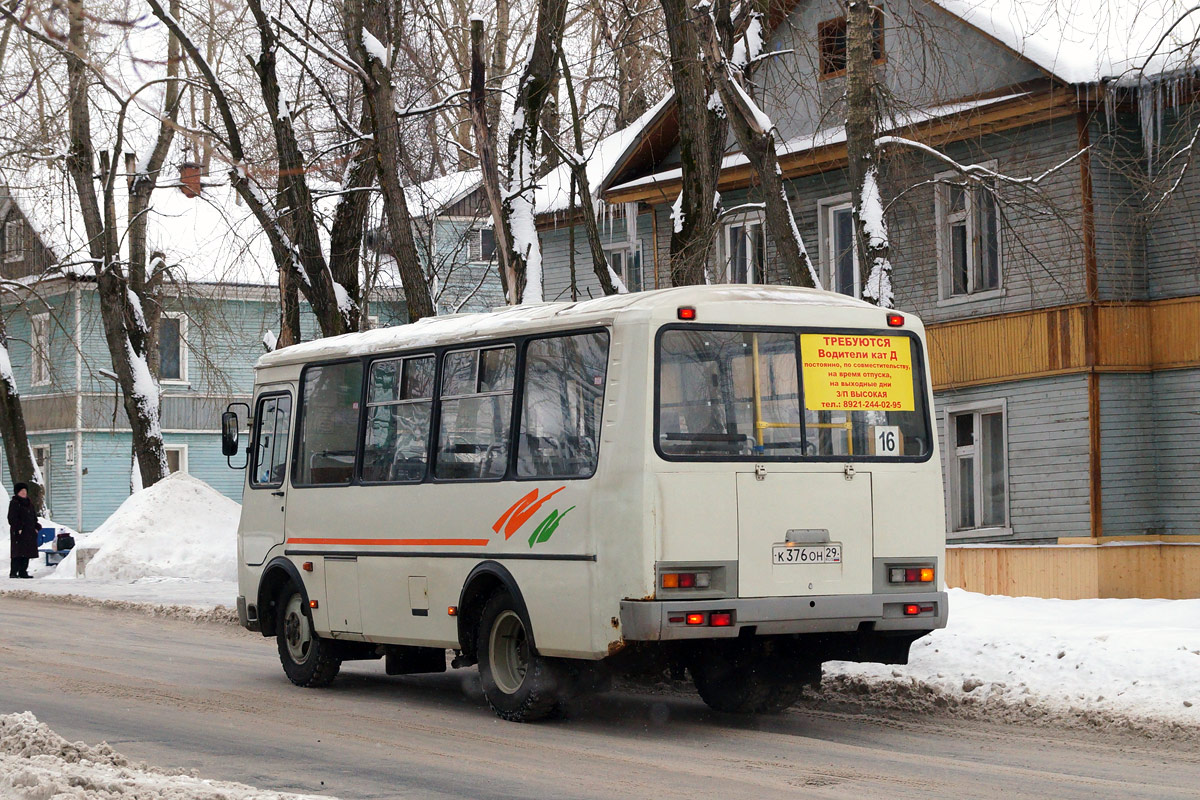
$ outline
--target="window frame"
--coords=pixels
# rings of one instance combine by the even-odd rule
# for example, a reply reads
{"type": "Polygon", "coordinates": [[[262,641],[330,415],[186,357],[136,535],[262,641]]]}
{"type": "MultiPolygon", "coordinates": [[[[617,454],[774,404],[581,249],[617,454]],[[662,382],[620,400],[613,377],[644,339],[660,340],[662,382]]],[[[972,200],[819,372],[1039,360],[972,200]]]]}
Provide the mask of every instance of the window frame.
{"type": "MultiPolygon", "coordinates": [[[[944,472],[946,479],[946,534],[948,539],[992,538],[1012,535],[1011,520],[1011,471],[1009,421],[1007,410],[1007,398],[996,398],[947,405],[943,408],[945,445],[944,472]],[[977,441],[981,415],[1001,413],[1004,460],[1004,521],[1002,525],[981,526],[959,529],[956,524],[958,516],[960,492],[957,464],[960,454],[955,439],[955,422],[958,416],[973,415],[977,441]]],[[[974,492],[976,520],[982,520],[982,456],[976,440],[970,447],[975,451],[970,455],[974,462],[974,492]]]]}
{"type": "Polygon", "coordinates": [[[178,472],[186,475],[189,474],[188,467],[188,444],[164,444],[164,453],[171,451],[175,451],[179,452],[179,467],[178,472]]]}
{"type": "Polygon", "coordinates": [[[435,350],[418,350],[397,354],[370,357],[364,367],[364,398],[360,423],[360,438],[357,449],[352,485],[373,486],[417,485],[425,481],[429,476],[436,442],[435,411],[437,407],[441,373],[441,359],[435,350]],[[429,428],[425,436],[426,456],[422,476],[415,480],[381,481],[367,480],[361,475],[366,447],[365,441],[370,408],[415,404],[428,401],[430,405],[429,428]],[[370,404],[370,373],[376,364],[394,361],[401,361],[401,383],[403,379],[404,362],[429,357],[434,358],[434,371],[431,395],[428,399],[401,400],[370,404]]]}
{"type": "MultiPolygon", "coordinates": [[[[289,390],[273,390],[260,394],[255,401],[255,409],[254,424],[251,428],[251,435],[250,446],[252,450],[251,456],[247,462],[247,467],[249,471],[248,484],[251,489],[281,489],[285,483],[289,483],[292,472],[293,444],[295,438],[298,415],[296,411],[297,403],[289,390]],[[256,446],[261,418],[261,408],[268,399],[286,397],[292,402],[291,419],[288,426],[287,437],[287,450],[284,461],[285,474],[278,483],[258,483],[254,477],[258,465],[253,454],[253,450],[256,446]]],[[[276,437],[278,434],[278,427],[276,427],[276,437]]]]}
{"type": "MultiPolygon", "coordinates": [[[[952,305],[1000,297],[1006,294],[1003,226],[998,204],[995,204],[997,217],[996,224],[997,283],[995,288],[975,290],[974,286],[982,244],[977,230],[978,222],[975,206],[981,188],[973,182],[958,183],[962,173],[952,170],[935,174],[935,236],[938,282],[938,305],[952,305]],[[961,221],[965,224],[967,241],[966,256],[967,287],[965,292],[955,292],[954,282],[951,226],[961,221]],[[961,212],[951,212],[951,184],[961,185],[964,195],[964,206],[961,212]]],[[[995,170],[998,162],[991,160],[979,165],[987,169],[995,170]]]]}
{"type": "Polygon", "coordinates": [[[50,355],[51,333],[50,316],[49,312],[31,315],[30,336],[31,355],[30,360],[30,386],[42,386],[51,384],[50,355]],[[38,340],[44,338],[44,343],[38,340]]]}
{"type": "MultiPolygon", "coordinates": [[[[826,71],[826,56],[824,44],[830,31],[841,29],[844,43],[842,57],[845,61],[848,57],[848,28],[846,16],[842,15],[819,22],[817,26],[816,48],[817,56],[817,73],[819,82],[846,76],[846,66],[826,71]]],[[[880,55],[873,59],[873,66],[878,66],[887,62],[886,36],[886,21],[881,8],[875,7],[873,11],[873,23],[878,22],[878,34],[875,41],[880,55]]]]}
{"type": "Polygon", "coordinates": [[[515,419],[512,431],[513,444],[510,460],[508,478],[516,481],[552,481],[587,480],[595,476],[599,468],[603,437],[605,410],[609,395],[607,391],[611,366],[612,334],[608,328],[602,326],[579,330],[532,335],[524,338],[520,346],[518,362],[517,384],[513,389],[520,388],[520,406],[514,401],[515,419]],[[600,334],[604,336],[606,359],[600,404],[601,412],[597,427],[596,450],[596,462],[589,474],[566,476],[523,476],[519,474],[517,466],[519,454],[521,427],[523,420],[525,385],[525,367],[528,349],[531,344],[549,339],[582,336],[600,334]]]}
{"type": "Polygon", "coordinates": [[[47,510],[51,510],[52,502],[51,460],[53,452],[51,443],[30,444],[31,454],[36,470],[41,475],[43,492],[43,503],[47,510]],[[39,452],[45,452],[44,460],[39,464],[38,457],[39,452]]]}
{"type": "MultiPolygon", "coordinates": [[[[626,241],[604,244],[602,248],[607,260],[610,253],[620,252],[624,254],[621,271],[614,270],[628,291],[632,292],[645,290],[644,255],[641,239],[634,241],[626,241]],[[628,273],[631,256],[636,253],[641,271],[641,285],[636,288],[631,287],[628,273]]],[[[610,269],[613,265],[608,261],[610,269]]]]}
{"type": "Polygon", "coordinates": [[[673,323],[659,327],[654,339],[652,403],[653,425],[652,435],[654,451],[662,461],[681,463],[751,463],[760,462],[793,463],[863,462],[874,463],[923,463],[932,458],[935,449],[936,421],[933,416],[933,398],[925,394],[927,383],[926,352],[915,332],[895,329],[855,328],[812,326],[748,325],[673,323]],[[800,393],[799,401],[802,421],[804,412],[804,390],[802,357],[799,338],[801,334],[813,333],[848,335],[902,336],[918,343],[913,366],[914,392],[920,392],[925,399],[924,405],[925,429],[928,445],[925,454],[920,456],[878,456],[868,454],[838,454],[826,456],[749,454],[745,455],[670,455],[662,450],[660,437],[661,417],[660,408],[662,365],[661,340],[666,333],[677,330],[694,331],[702,330],[791,334],[796,337],[797,376],[800,393]]]}
{"type": "MultiPolygon", "coordinates": [[[[504,337],[497,337],[431,348],[427,346],[410,350],[386,351],[357,357],[333,359],[304,363],[297,387],[298,397],[294,399],[285,482],[290,490],[354,486],[375,487],[395,485],[447,484],[512,482],[589,480],[595,476],[550,478],[534,476],[523,477],[516,474],[516,437],[519,430],[519,416],[524,398],[524,381],[525,343],[538,339],[602,332],[608,337],[610,346],[605,371],[605,405],[611,400],[607,390],[612,364],[612,330],[610,326],[602,324],[504,337]],[[510,345],[516,348],[512,418],[509,434],[510,449],[505,472],[501,477],[485,479],[438,478],[435,474],[437,434],[441,423],[441,399],[439,395],[443,369],[443,355],[452,351],[493,349],[510,345]],[[390,483],[364,483],[360,478],[365,438],[367,383],[370,364],[375,361],[430,355],[435,355],[434,394],[431,414],[429,452],[424,476],[420,482],[390,483]],[[303,409],[303,381],[309,369],[359,361],[363,366],[354,474],[350,483],[322,484],[297,484],[291,479],[295,472],[296,442],[303,409]]],[[[600,465],[600,453],[598,449],[596,473],[600,465]]],[[[281,390],[270,394],[291,394],[281,390]]]]}
{"type": "Polygon", "coordinates": [[[4,223],[4,262],[9,263],[23,261],[28,246],[26,240],[26,226],[23,219],[13,214],[4,223]]]}
{"type": "Polygon", "coordinates": [[[518,392],[523,366],[523,345],[515,339],[505,339],[487,343],[470,343],[466,345],[456,345],[442,349],[438,354],[435,381],[436,420],[431,416],[431,427],[436,424],[426,473],[434,483],[494,483],[509,479],[514,472],[515,438],[518,403],[523,394],[518,392]],[[497,476],[481,478],[475,477],[452,478],[437,476],[443,400],[458,400],[480,397],[498,397],[509,396],[513,399],[509,414],[508,443],[504,472],[497,476]],[[512,390],[478,392],[484,350],[514,349],[513,360],[514,366],[512,390]],[[443,395],[441,386],[445,357],[454,353],[476,351],[474,383],[477,391],[465,394],[443,395]]]}
{"type": "Polygon", "coordinates": [[[496,245],[494,231],[494,226],[480,225],[471,228],[469,232],[467,262],[473,264],[487,265],[495,263],[496,259],[495,252],[496,245]],[[483,248],[482,237],[485,230],[493,231],[493,253],[490,259],[483,258],[483,248]]]}
{"type": "MultiPolygon", "coordinates": [[[[835,212],[852,208],[852,197],[850,193],[845,193],[818,200],[818,251],[822,282],[825,287],[833,287],[834,261],[836,253],[833,238],[836,234],[836,228],[833,223],[833,216],[835,212]]],[[[853,262],[855,294],[842,296],[851,296],[857,299],[862,299],[862,281],[861,268],[855,239],[855,232],[852,226],[852,236],[851,249],[853,262]]]]}
{"type": "Polygon", "coordinates": [[[292,437],[289,441],[288,476],[285,480],[290,488],[301,489],[359,485],[358,472],[362,459],[364,436],[368,359],[351,357],[308,363],[304,364],[297,385],[297,398],[294,404],[294,417],[292,423],[292,437]],[[354,460],[349,481],[332,483],[296,483],[293,478],[298,472],[296,462],[300,451],[294,444],[300,434],[300,426],[304,418],[304,380],[311,369],[341,365],[359,363],[361,370],[359,401],[354,460]]]}
{"type": "Polygon", "coordinates": [[[162,319],[171,319],[179,322],[179,350],[180,378],[161,378],[161,356],[159,366],[160,377],[159,377],[160,384],[167,385],[189,385],[189,349],[187,345],[188,323],[188,317],[183,312],[175,311],[164,311],[161,316],[162,319]]]}
{"type": "Polygon", "coordinates": [[[721,241],[720,279],[718,283],[734,285],[753,285],[765,283],[764,276],[753,275],[756,259],[752,256],[747,267],[747,282],[736,282],[732,279],[731,268],[732,249],[731,242],[732,229],[739,226],[744,229],[754,224],[758,224],[761,237],[762,259],[762,269],[765,274],[767,267],[767,240],[765,211],[750,211],[730,216],[722,222],[721,241]]]}

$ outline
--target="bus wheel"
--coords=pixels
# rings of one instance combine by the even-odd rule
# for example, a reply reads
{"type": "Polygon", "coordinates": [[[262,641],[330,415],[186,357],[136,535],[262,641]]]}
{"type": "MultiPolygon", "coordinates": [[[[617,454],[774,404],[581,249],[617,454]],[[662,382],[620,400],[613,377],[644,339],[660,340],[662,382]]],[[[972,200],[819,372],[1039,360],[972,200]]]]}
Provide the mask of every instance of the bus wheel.
{"type": "Polygon", "coordinates": [[[536,654],[531,646],[525,621],[507,592],[498,592],[489,599],[483,610],[478,631],[477,649],[482,687],[489,704],[498,716],[509,721],[523,722],[541,719],[555,712],[560,702],[556,693],[559,687],[558,671],[551,661],[536,654]]]}
{"type": "Polygon", "coordinates": [[[332,654],[332,643],[316,635],[313,629],[311,617],[299,590],[289,585],[281,593],[277,608],[282,610],[276,624],[278,651],[286,675],[296,685],[307,687],[326,687],[334,680],[340,668],[341,660],[332,654]]]}
{"type": "Polygon", "coordinates": [[[766,707],[772,695],[772,681],[766,668],[767,662],[760,647],[734,640],[709,642],[695,653],[689,667],[695,686],[703,701],[713,709],[725,713],[748,714],[758,712],[766,707]]]}

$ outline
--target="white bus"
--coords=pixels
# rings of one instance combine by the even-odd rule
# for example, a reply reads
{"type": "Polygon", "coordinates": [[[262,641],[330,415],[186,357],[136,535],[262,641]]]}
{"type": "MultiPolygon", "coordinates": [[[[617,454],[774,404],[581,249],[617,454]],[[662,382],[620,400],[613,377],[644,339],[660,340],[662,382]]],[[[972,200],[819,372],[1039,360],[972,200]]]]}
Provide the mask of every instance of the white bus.
{"type": "MultiPolygon", "coordinates": [[[[344,660],[384,658],[388,675],[439,671],[478,664],[486,700],[501,717],[520,721],[546,716],[575,694],[602,687],[612,671],[687,670],[706,704],[725,712],[766,712],[788,707],[831,659],[905,663],[913,640],[945,624],[943,497],[921,321],[833,293],[790,288],[723,286],[680,288],[447,317],[309,342],[267,354],[257,364],[239,542],[239,616],[243,626],[275,638],[286,675],[302,687],[328,685],[344,660]]],[[[225,455],[237,454],[239,422],[231,410],[223,421],[225,455]]]]}

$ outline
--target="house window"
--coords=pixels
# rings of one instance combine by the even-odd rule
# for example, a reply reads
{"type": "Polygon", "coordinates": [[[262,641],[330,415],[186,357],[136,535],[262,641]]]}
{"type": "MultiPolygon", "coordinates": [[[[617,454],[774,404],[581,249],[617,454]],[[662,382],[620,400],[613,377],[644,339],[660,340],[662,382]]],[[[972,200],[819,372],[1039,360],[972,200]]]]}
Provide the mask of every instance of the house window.
{"type": "Polygon", "coordinates": [[[25,241],[25,227],[21,218],[11,218],[4,224],[4,253],[5,261],[18,261],[23,259],[27,245],[25,241]]]}
{"type": "Polygon", "coordinates": [[[51,448],[49,444],[31,445],[32,452],[37,471],[40,475],[44,491],[44,504],[48,510],[51,506],[51,494],[50,471],[51,448]]]}
{"type": "Polygon", "coordinates": [[[1005,408],[993,406],[947,413],[948,458],[947,474],[949,478],[951,497],[950,510],[952,531],[962,531],[1007,527],[1007,470],[1005,408]]]}
{"type": "Polygon", "coordinates": [[[822,283],[830,290],[856,298],[861,296],[861,279],[854,235],[854,228],[851,203],[847,194],[819,202],[819,218],[821,253],[822,283]]]}
{"type": "Polygon", "coordinates": [[[766,242],[763,222],[761,218],[745,217],[729,223],[724,227],[725,270],[724,281],[730,283],[755,283],[764,281],[764,269],[766,242]]]}
{"type": "Polygon", "coordinates": [[[38,314],[31,317],[31,383],[36,386],[50,383],[50,334],[51,328],[49,314],[38,314]]]}
{"type": "MultiPolygon", "coordinates": [[[[995,183],[979,183],[943,182],[937,186],[936,207],[939,272],[943,298],[974,295],[1001,289],[1001,250],[999,213],[995,197],[995,183]]],[[[954,181],[958,173],[945,173],[937,176],[938,181],[954,181]]]]}
{"type": "Polygon", "coordinates": [[[173,474],[179,472],[187,474],[188,470],[187,459],[187,445],[169,446],[164,447],[169,474],[173,474]]]}
{"type": "Polygon", "coordinates": [[[640,241],[636,243],[623,243],[605,247],[605,252],[608,263],[613,273],[618,276],[630,292],[641,291],[644,287],[642,268],[642,254],[640,241]]]}
{"type": "MultiPolygon", "coordinates": [[[[820,74],[821,78],[835,77],[844,74],[847,64],[847,19],[843,16],[822,22],[818,26],[818,45],[820,74]]],[[[873,30],[874,34],[873,57],[876,65],[884,60],[884,23],[881,9],[875,8],[873,16],[873,30]]]]}
{"type": "Polygon", "coordinates": [[[176,314],[163,314],[160,319],[158,348],[159,354],[159,379],[165,381],[185,381],[187,377],[187,358],[185,342],[186,326],[186,319],[176,314]]]}
{"type": "Polygon", "coordinates": [[[475,263],[489,263],[494,260],[496,247],[494,229],[487,226],[487,228],[474,229],[469,232],[468,239],[469,261],[475,263]]]}

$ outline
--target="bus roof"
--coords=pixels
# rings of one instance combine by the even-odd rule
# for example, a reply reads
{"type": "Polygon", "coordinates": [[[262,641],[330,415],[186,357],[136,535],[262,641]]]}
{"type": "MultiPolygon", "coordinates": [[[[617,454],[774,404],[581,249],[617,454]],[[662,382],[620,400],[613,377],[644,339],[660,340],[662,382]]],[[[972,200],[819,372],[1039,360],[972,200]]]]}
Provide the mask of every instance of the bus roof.
{"type": "Polygon", "coordinates": [[[860,309],[876,307],[838,293],[785,286],[726,285],[688,286],[616,295],[579,302],[556,302],[508,307],[488,313],[459,314],[429,317],[413,323],[319,339],[280,349],[262,356],[255,367],[262,368],[466,342],[502,336],[528,334],[574,326],[581,327],[610,324],[623,315],[638,311],[650,316],[682,306],[729,302],[787,303],[860,309]]]}

